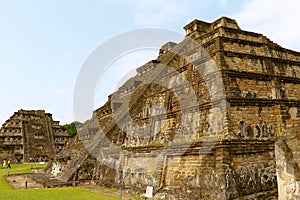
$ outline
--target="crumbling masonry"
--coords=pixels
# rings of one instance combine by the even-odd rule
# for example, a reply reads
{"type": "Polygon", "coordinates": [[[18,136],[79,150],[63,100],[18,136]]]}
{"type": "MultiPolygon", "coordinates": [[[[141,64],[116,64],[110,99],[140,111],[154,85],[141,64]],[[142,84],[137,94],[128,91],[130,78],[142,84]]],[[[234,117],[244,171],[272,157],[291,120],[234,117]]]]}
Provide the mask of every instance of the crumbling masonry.
{"type": "Polygon", "coordinates": [[[274,144],[280,138],[286,142],[292,150],[294,159],[300,161],[299,145],[298,141],[300,129],[300,53],[283,48],[261,34],[241,30],[235,20],[223,17],[211,23],[195,20],[185,26],[186,38],[178,44],[170,42],[163,46],[157,59],[149,62],[137,69],[137,75],[129,80],[113,94],[105,105],[94,111],[93,119],[81,126],[78,137],[59,154],[55,167],[62,168],[58,176],[66,181],[74,180],[85,181],[89,180],[96,184],[117,187],[121,186],[145,193],[146,186],[153,186],[156,196],[179,199],[278,199],[274,144]]]}
{"type": "Polygon", "coordinates": [[[0,159],[2,160],[5,158],[10,159],[14,162],[29,162],[31,158],[41,160],[50,159],[54,157],[56,153],[60,152],[70,137],[66,131],[61,128],[58,121],[53,121],[51,113],[47,113],[43,110],[20,110],[16,112],[5,122],[0,130],[0,159]]]}

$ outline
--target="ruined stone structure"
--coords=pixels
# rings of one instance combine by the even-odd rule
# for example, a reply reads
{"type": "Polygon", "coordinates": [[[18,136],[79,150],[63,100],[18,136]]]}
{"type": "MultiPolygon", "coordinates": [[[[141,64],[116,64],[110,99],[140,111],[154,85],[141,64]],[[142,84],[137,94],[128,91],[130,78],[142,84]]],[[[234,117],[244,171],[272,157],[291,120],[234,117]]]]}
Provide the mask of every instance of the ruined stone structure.
{"type": "Polygon", "coordinates": [[[300,53],[283,48],[260,34],[241,30],[235,20],[223,17],[211,23],[195,20],[185,26],[186,38],[178,44],[170,42],[163,46],[157,59],[149,62],[137,69],[137,75],[129,80],[113,94],[109,96],[108,102],[94,112],[93,118],[80,128],[79,135],[58,157],[55,166],[62,171],[57,175],[66,181],[75,180],[90,180],[96,184],[116,187],[122,186],[138,191],[145,192],[146,186],[153,186],[155,195],[178,199],[277,199],[277,182],[274,144],[280,136],[291,146],[295,161],[300,161],[298,137],[296,134],[300,132],[300,53]]]}
{"type": "Polygon", "coordinates": [[[11,159],[16,162],[29,162],[30,158],[36,159],[36,157],[40,158],[41,157],[49,159],[53,157],[56,153],[60,152],[70,137],[66,131],[61,128],[58,121],[54,121],[52,118],[52,114],[47,113],[43,110],[20,110],[16,112],[5,122],[0,130],[0,159],[11,159]]]}
{"type": "Polygon", "coordinates": [[[300,169],[297,162],[295,161],[292,150],[291,149],[286,143],[284,140],[278,140],[275,144],[276,166],[277,179],[279,187],[278,190],[278,195],[280,200],[299,200],[300,198],[300,169]]]}

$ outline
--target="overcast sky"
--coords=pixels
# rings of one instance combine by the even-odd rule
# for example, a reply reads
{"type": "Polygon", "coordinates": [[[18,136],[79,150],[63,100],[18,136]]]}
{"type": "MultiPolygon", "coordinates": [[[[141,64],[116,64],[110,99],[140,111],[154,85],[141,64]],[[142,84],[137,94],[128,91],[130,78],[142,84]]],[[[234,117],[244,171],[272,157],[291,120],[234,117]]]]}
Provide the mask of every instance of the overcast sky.
{"type": "MultiPolygon", "coordinates": [[[[55,120],[60,120],[63,124],[73,121],[73,92],[77,76],[83,63],[94,49],[107,40],[121,33],[137,29],[153,27],[172,30],[184,35],[182,27],[196,18],[204,21],[211,22],[222,16],[226,16],[236,19],[241,29],[262,33],[281,46],[295,50],[300,52],[300,3],[296,0],[287,0],[283,1],[275,0],[186,0],[115,0],[107,1],[91,0],[87,1],[55,0],[0,0],[0,85],[1,89],[0,104],[0,120],[1,124],[19,109],[43,109],[53,114],[55,120]]],[[[145,50],[141,52],[134,52],[116,60],[112,72],[106,74],[106,78],[99,82],[98,89],[95,95],[94,107],[98,108],[107,100],[106,96],[114,91],[124,78],[136,67],[157,56],[157,50],[145,50]]]]}

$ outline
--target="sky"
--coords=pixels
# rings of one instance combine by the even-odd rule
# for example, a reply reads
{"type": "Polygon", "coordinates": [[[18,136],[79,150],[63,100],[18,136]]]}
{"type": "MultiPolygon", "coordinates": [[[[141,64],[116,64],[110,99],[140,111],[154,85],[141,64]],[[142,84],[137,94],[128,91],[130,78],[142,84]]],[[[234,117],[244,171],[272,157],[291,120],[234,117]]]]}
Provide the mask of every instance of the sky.
{"type": "MultiPolygon", "coordinates": [[[[0,0],[0,87],[1,91],[0,100],[0,124],[4,123],[13,113],[20,109],[42,109],[53,114],[54,119],[59,121],[63,124],[74,121],[73,104],[74,87],[81,68],[88,57],[98,46],[115,36],[129,31],[146,28],[158,28],[176,31],[184,36],[183,26],[195,19],[211,22],[222,16],[234,18],[242,29],[262,33],[276,43],[286,48],[300,51],[300,2],[296,0],[208,0],[113,0],[107,1],[91,0],[87,1],[55,0],[0,0]]],[[[144,50],[129,53],[115,60],[103,78],[99,80],[94,100],[94,109],[98,108],[106,102],[107,96],[119,87],[122,81],[134,74],[134,69],[152,59],[156,58],[158,54],[158,49],[142,49],[144,50]]]]}

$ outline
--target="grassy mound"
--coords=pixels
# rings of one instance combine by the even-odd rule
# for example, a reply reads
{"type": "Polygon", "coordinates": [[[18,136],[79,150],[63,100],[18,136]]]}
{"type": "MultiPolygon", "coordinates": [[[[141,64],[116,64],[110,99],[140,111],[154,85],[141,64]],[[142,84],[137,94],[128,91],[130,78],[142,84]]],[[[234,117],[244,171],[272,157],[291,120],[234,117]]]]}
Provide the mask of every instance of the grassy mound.
{"type": "Polygon", "coordinates": [[[38,189],[20,190],[16,190],[10,185],[6,182],[4,176],[8,174],[28,174],[32,173],[31,168],[43,168],[47,165],[43,164],[12,164],[12,169],[0,169],[0,199],[11,200],[41,200],[45,199],[50,200],[88,200],[92,199],[99,200],[115,200],[119,198],[115,198],[108,196],[106,196],[87,191],[76,187],[74,188],[70,187],[60,188],[52,188],[38,189]]]}

